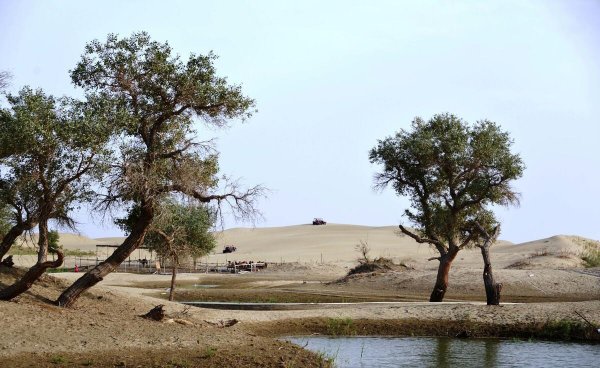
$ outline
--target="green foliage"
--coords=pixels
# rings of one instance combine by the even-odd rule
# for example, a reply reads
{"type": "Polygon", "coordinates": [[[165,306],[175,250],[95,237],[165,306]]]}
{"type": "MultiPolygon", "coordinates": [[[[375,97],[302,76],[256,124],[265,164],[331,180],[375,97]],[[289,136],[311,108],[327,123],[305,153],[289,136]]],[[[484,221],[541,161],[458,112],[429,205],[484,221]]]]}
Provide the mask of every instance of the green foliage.
{"type": "Polygon", "coordinates": [[[102,100],[91,98],[85,102],[64,97],[58,99],[39,90],[24,87],[15,95],[7,95],[9,109],[4,109],[0,115],[0,165],[2,169],[0,176],[0,200],[12,207],[12,223],[16,226],[28,222],[30,230],[36,223],[46,223],[50,219],[55,219],[59,225],[72,227],[74,223],[69,217],[69,212],[81,203],[93,199],[94,195],[91,184],[101,177],[107,165],[109,152],[106,148],[111,132],[106,116],[99,106],[103,104],[102,100]]]}
{"type": "Polygon", "coordinates": [[[331,368],[335,367],[335,357],[331,357],[326,354],[327,353],[321,352],[317,352],[317,358],[319,363],[319,367],[322,368],[331,368]]]}
{"type": "MultiPolygon", "coordinates": [[[[216,245],[216,240],[211,231],[215,221],[215,215],[205,205],[189,204],[182,204],[172,199],[162,201],[144,242],[147,247],[164,257],[172,258],[181,258],[186,256],[201,257],[213,250],[216,245]]],[[[130,210],[127,217],[114,222],[129,234],[137,222],[140,212],[139,206],[133,206],[130,210]]]]}
{"type": "Polygon", "coordinates": [[[66,358],[64,356],[60,355],[55,355],[50,358],[50,363],[58,365],[61,365],[67,362],[66,358]]]}
{"type": "Polygon", "coordinates": [[[56,254],[59,249],[61,249],[61,247],[59,244],[59,239],[60,237],[58,231],[54,230],[48,232],[48,252],[56,254]]]}
{"type": "Polygon", "coordinates": [[[14,220],[13,214],[11,208],[6,204],[2,205],[0,202],[0,238],[4,236],[10,229],[14,220]]]}
{"type": "Polygon", "coordinates": [[[327,334],[334,336],[349,336],[356,335],[356,328],[354,322],[351,318],[329,318],[327,321],[327,334]]]}
{"type": "Polygon", "coordinates": [[[475,244],[478,232],[474,230],[474,222],[478,221],[489,230],[496,224],[496,219],[488,207],[492,205],[506,205],[518,203],[518,197],[511,187],[510,182],[522,176],[524,165],[519,155],[511,153],[512,140],[507,132],[502,131],[496,123],[485,120],[470,125],[452,114],[440,114],[427,121],[415,117],[410,131],[402,129],[394,136],[379,141],[377,146],[370,151],[370,162],[383,165],[383,170],[375,176],[375,186],[381,189],[390,185],[400,196],[407,196],[411,202],[411,209],[405,210],[405,215],[414,226],[416,231],[441,252],[475,244]]]}
{"type": "Polygon", "coordinates": [[[141,31],[123,39],[111,33],[103,43],[97,40],[87,43],[84,54],[70,75],[75,85],[83,88],[90,96],[111,101],[109,106],[114,109],[112,115],[120,117],[114,121],[116,132],[124,137],[119,148],[119,155],[107,180],[107,194],[103,203],[106,208],[115,205],[139,206],[139,210],[149,212],[164,198],[174,193],[183,193],[204,202],[221,200],[206,193],[217,186],[218,160],[211,141],[197,142],[194,118],[198,118],[210,127],[225,127],[230,119],[250,117],[254,110],[254,101],[242,94],[240,86],[228,84],[226,78],[217,76],[214,66],[215,54],[191,55],[185,61],[173,52],[169,44],[152,41],[147,33],[141,31]]]}
{"type": "Polygon", "coordinates": [[[539,333],[539,337],[557,339],[565,340],[569,340],[577,336],[585,336],[587,331],[589,328],[585,323],[568,319],[561,319],[547,322],[539,333]]]}

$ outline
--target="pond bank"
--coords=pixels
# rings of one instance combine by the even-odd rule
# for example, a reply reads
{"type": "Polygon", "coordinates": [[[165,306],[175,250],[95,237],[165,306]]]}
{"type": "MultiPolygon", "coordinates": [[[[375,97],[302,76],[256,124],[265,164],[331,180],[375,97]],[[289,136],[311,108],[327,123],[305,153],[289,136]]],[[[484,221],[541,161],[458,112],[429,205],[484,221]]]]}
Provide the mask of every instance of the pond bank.
{"type": "Polygon", "coordinates": [[[298,336],[313,335],[336,336],[407,336],[473,338],[499,338],[542,339],[568,341],[600,342],[600,333],[584,323],[573,320],[562,320],[523,324],[499,324],[470,321],[444,320],[396,319],[363,319],[341,318],[300,318],[247,324],[245,325],[258,335],[275,337],[282,336],[298,336]]]}

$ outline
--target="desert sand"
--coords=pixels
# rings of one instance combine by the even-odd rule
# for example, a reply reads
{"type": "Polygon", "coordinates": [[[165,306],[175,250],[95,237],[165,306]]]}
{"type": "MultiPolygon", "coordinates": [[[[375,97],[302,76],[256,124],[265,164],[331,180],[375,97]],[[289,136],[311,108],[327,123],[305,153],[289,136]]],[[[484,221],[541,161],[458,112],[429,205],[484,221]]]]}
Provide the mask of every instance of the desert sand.
{"type": "MultiPolygon", "coordinates": [[[[307,224],[282,227],[262,228],[233,228],[216,233],[218,245],[213,253],[201,261],[224,263],[231,260],[245,260],[264,261],[273,263],[292,262],[317,264],[322,263],[350,266],[355,264],[358,256],[355,246],[362,241],[369,245],[371,257],[384,257],[392,259],[396,263],[405,263],[424,269],[436,269],[436,262],[427,262],[428,257],[436,256],[436,252],[427,244],[418,244],[412,239],[399,233],[397,226],[386,226],[378,227],[336,224],[317,226],[307,224]],[[224,255],[221,251],[225,245],[234,245],[238,248],[235,253],[224,255]]],[[[582,267],[581,260],[578,256],[583,251],[582,236],[558,235],[547,238],[516,244],[502,239],[492,246],[493,263],[496,268],[514,267],[519,268],[565,268],[582,267]]],[[[96,244],[120,244],[125,237],[116,237],[92,239],[81,235],[60,233],[60,244],[67,249],[77,249],[96,252],[96,244]]],[[[478,249],[462,251],[454,264],[459,267],[481,268],[481,256],[478,249]]],[[[145,257],[147,253],[140,253],[136,251],[131,258],[145,257]]],[[[26,264],[35,258],[24,256],[22,263],[26,264]]],[[[106,256],[108,249],[100,249],[100,257],[106,256]]]]}
{"type": "MultiPolygon", "coordinates": [[[[226,366],[234,362],[275,367],[290,363],[296,366],[320,366],[320,357],[270,337],[296,334],[329,333],[328,320],[353,320],[353,333],[363,335],[402,335],[409,332],[417,335],[527,337],[544,335],[545,331],[567,320],[587,328],[578,313],[600,328],[600,269],[583,269],[580,255],[585,245],[596,242],[576,236],[561,235],[520,244],[500,241],[491,248],[496,279],[504,284],[502,306],[486,307],[481,276],[481,254],[477,249],[461,251],[451,270],[449,291],[443,304],[427,303],[435,276],[437,261],[426,261],[435,254],[428,246],[418,244],[406,236],[398,236],[395,226],[377,227],[329,224],[325,226],[301,225],[277,228],[232,229],[219,233],[217,251],[202,260],[209,263],[237,260],[267,261],[271,263],[266,270],[250,274],[220,274],[189,273],[178,275],[177,301],[344,301],[344,304],[320,304],[280,310],[228,310],[192,307],[165,300],[170,275],[114,273],[86,294],[73,310],[65,310],[50,304],[67,284],[82,275],[70,272],[45,276],[30,292],[10,302],[0,302],[0,325],[4,334],[0,346],[0,357],[15,366],[31,364],[54,366],[53,361],[60,360],[63,366],[79,366],[86,362],[93,367],[120,363],[165,366],[180,358],[189,366],[226,366]],[[393,269],[347,277],[348,270],[357,264],[358,254],[354,247],[362,240],[369,244],[371,257],[388,257],[397,265],[393,269]],[[158,304],[164,304],[170,318],[165,322],[148,321],[138,316],[158,304]],[[237,253],[220,254],[223,245],[237,246],[237,253]],[[236,321],[232,327],[224,327],[228,321],[236,321]]],[[[109,240],[61,235],[63,247],[73,249],[86,249],[109,240]]],[[[0,273],[2,286],[9,284],[17,271],[4,270],[0,273]]]]}

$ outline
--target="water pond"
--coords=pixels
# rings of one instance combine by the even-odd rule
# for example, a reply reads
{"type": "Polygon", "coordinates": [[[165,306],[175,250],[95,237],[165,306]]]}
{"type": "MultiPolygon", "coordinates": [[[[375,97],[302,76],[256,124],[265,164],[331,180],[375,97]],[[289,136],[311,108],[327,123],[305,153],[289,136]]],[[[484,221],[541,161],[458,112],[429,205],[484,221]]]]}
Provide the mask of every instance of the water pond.
{"type": "Polygon", "coordinates": [[[334,359],[334,365],[339,368],[394,367],[459,367],[463,368],[476,367],[600,367],[600,345],[579,343],[559,342],[486,339],[473,339],[390,337],[353,337],[333,338],[332,337],[293,337],[285,339],[310,350],[324,354],[325,357],[334,359]]]}

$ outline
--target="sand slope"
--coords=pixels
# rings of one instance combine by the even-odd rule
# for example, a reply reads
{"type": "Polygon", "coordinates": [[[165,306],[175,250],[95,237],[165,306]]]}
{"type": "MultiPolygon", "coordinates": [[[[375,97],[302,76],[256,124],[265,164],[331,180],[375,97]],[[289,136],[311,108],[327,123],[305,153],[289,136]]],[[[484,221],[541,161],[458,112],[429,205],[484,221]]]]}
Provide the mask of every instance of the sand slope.
{"type": "MultiPolygon", "coordinates": [[[[353,264],[359,256],[355,246],[362,241],[367,242],[371,250],[370,257],[388,257],[398,263],[402,262],[421,268],[437,268],[437,262],[428,262],[427,258],[438,255],[431,247],[425,244],[419,244],[409,237],[399,233],[396,226],[375,227],[352,225],[328,224],[324,226],[302,225],[271,228],[237,228],[227,230],[219,234],[217,252],[221,251],[224,245],[235,245],[239,250],[232,254],[216,254],[209,257],[209,261],[242,260],[262,260],[276,262],[348,263],[353,264]]],[[[568,268],[581,266],[579,255],[583,249],[583,242],[597,242],[574,236],[559,235],[548,238],[517,244],[501,240],[492,246],[492,258],[497,268],[505,268],[520,262],[527,263],[533,267],[568,268]]],[[[461,251],[455,263],[470,267],[481,268],[481,255],[478,249],[461,251]]]]}
{"type": "MultiPolygon", "coordinates": [[[[387,257],[398,263],[404,263],[420,268],[437,268],[437,262],[428,262],[427,258],[438,255],[429,245],[417,243],[409,237],[399,233],[397,226],[387,226],[377,227],[354,225],[330,224],[323,226],[315,226],[307,224],[281,227],[251,228],[234,228],[217,233],[217,247],[214,253],[202,261],[223,263],[232,260],[248,260],[274,262],[335,263],[346,266],[355,264],[359,254],[355,247],[362,241],[366,242],[370,248],[370,257],[387,257]],[[235,245],[238,250],[231,254],[221,254],[224,245],[235,245]]],[[[585,245],[594,244],[600,247],[600,242],[576,236],[558,235],[548,238],[517,244],[501,240],[492,246],[492,259],[496,268],[515,268],[519,269],[542,268],[566,268],[581,267],[580,255],[585,245]]],[[[125,237],[116,237],[91,239],[81,235],[60,233],[60,243],[68,249],[96,250],[96,244],[120,244],[125,237]]],[[[481,268],[481,256],[478,249],[460,251],[455,263],[463,266],[481,268]]]]}

